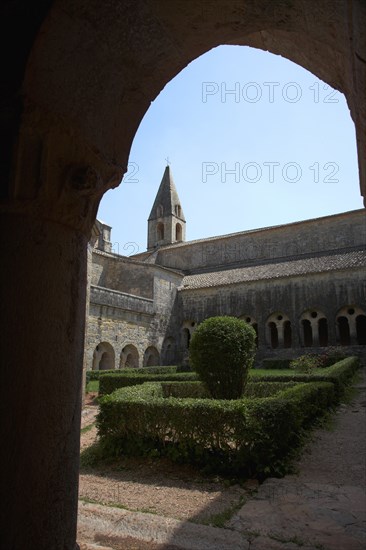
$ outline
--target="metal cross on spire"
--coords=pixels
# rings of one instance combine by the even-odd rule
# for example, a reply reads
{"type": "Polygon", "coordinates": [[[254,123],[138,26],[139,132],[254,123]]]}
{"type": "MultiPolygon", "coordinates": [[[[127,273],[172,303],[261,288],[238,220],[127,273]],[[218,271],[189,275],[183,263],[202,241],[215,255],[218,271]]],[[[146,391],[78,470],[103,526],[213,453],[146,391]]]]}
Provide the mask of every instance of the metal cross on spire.
{"type": "Polygon", "coordinates": [[[165,157],[167,158],[165,159],[168,167],[170,164],[170,162],[169,157],[165,157]]]}

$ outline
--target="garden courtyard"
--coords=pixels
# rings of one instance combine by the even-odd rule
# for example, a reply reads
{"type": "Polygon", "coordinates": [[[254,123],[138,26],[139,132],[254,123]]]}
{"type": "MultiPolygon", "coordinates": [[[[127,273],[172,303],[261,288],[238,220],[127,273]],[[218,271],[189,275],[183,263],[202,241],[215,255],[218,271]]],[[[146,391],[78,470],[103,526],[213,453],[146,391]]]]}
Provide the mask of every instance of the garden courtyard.
{"type": "MultiPolygon", "coordinates": [[[[139,416],[149,418],[143,407],[151,407],[149,392],[159,384],[150,382],[151,375],[145,374],[144,386],[125,375],[125,382],[114,393],[98,399],[97,392],[100,385],[113,390],[121,383],[121,373],[103,374],[104,382],[89,380],[82,420],[78,540],[82,550],[102,549],[221,550],[231,549],[270,550],[275,549],[362,550],[366,545],[365,457],[366,453],[366,386],[365,367],[357,370],[329,412],[314,422],[288,465],[277,446],[269,445],[270,463],[277,463],[277,472],[270,469],[263,458],[263,449],[253,445],[253,454],[248,453],[238,446],[239,457],[253,463],[246,471],[235,470],[235,445],[220,441],[220,458],[229,456],[230,467],[221,471],[218,463],[215,471],[208,471],[197,463],[196,446],[193,463],[189,453],[175,460],[170,447],[159,447],[157,430],[154,452],[147,453],[143,443],[139,449],[128,447],[129,433],[116,418],[140,412],[139,416]],[[99,451],[102,439],[109,442],[107,456],[99,451]],[[253,460],[264,462],[256,469],[253,460]],[[99,411],[98,422],[100,439],[97,432],[96,418],[99,411]],[[111,453],[111,441],[118,444],[111,453]],[[124,442],[120,453],[121,437],[124,442]]],[[[294,389],[285,381],[299,377],[298,383],[303,387],[307,374],[295,374],[287,369],[267,372],[255,369],[249,377],[248,388],[256,404],[255,414],[262,410],[262,399],[269,399],[274,407],[278,395],[286,396],[289,407],[294,389]],[[266,379],[276,384],[276,394],[267,390],[266,379]],[[278,383],[285,383],[285,394],[278,393],[278,383]],[[259,398],[258,387],[263,395],[259,398]]],[[[179,403],[195,383],[191,373],[177,373],[171,382],[165,382],[166,374],[162,374],[161,387],[168,386],[164,391],[169,402],[178,383],[179,403]]],[[[345,366],[320,369],[322,380],[319,387],[329,387],[331,382],[324,382],[326,373],[333,380],[344,380],[345,366]]],[[[181,449],[177,431],[184,432],[177,419],[174,426],[162,426],[176,447],[181,449]]],[[[145,442],[141,421],[133,427],[145,442]]],[[[158,409],[153,410],[156,425],[161,424],[158,409]]],[[[227,422],[233,413],[225,409],[221,411],[227,422]]],[[[237,434],[236,428],[230,426],[233,442],[237,434]]],[[[160,405],[165,413],[164,400],[160,395],[160,405]]],[[[134,376],[143,376],[141,368],[134,376]]],[[[306,410],[305,399],[300,408],[306,410]]]]}

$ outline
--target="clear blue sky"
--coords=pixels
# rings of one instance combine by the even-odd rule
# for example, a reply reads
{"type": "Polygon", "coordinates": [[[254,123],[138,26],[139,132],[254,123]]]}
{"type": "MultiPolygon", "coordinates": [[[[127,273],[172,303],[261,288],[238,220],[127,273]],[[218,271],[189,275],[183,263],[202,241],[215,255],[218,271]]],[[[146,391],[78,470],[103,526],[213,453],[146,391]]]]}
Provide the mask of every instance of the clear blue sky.
{"type": "Polygon", "coordinates": [[[344,96],[301,67],[281,57],[254,48],[235,46],[219,46],[195,60],[164,88],[145,114],[134,140],[129,161],[129,170],[120,186],[104,195],[97,217],[112,226],[112,240],[115,252],[126,255],[146,250],[147,221],[168,157],[187,223],[187,240],[230,233],[337,213],[362,207],[359,186],[355,130],[344,96]]]}

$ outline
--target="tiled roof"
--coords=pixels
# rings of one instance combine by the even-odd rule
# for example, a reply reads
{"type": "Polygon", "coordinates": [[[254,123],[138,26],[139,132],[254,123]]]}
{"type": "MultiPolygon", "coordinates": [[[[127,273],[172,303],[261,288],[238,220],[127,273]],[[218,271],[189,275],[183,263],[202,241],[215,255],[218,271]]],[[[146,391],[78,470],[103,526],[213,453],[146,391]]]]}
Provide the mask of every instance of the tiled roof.
{"type": "Polygon", "coordinates": [[[185,276],[182,282],[181,290],[204,288],[229,285],[253,281],[283,278],[285,277],[300,276],[306,274],[340,270],[350,268],[366,266],[366,250],[359,250],[350,252],[323,256],[319,256],[276,263],[258,265],[198,274],[185,276]]]}

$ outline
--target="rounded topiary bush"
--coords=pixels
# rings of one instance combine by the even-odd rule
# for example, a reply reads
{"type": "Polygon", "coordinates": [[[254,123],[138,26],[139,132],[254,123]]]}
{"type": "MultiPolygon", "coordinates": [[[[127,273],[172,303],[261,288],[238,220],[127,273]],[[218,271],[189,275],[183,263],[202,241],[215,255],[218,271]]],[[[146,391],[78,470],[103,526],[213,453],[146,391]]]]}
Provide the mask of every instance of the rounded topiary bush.
{"type": "Polygon", "coordinates": [[[256,334],[252,326],[242,320],[232,317],[212,317],[201,323],[193,334],[190,346],[190,362],[192,367],[197,373],[202,382],[206,385],[212,397],[219,399],[237,399],[242,397],[247,380],[249,370],[253,365],[256,346],[255,344],[256,334]]]}

